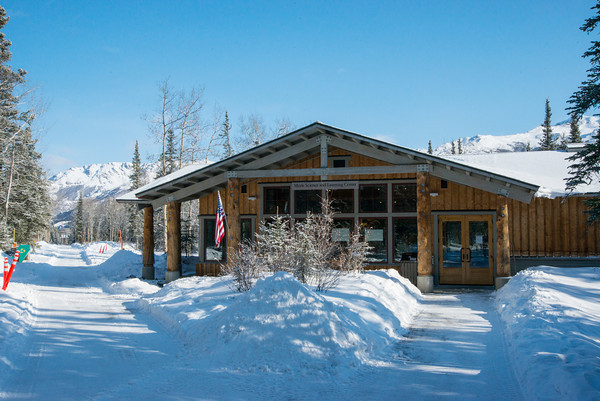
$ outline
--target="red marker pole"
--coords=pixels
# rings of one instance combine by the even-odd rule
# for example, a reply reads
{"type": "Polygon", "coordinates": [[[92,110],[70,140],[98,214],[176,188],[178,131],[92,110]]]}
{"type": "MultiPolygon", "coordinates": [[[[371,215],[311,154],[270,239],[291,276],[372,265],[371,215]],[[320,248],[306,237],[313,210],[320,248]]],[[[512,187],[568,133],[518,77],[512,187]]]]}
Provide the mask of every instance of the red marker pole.
{"type": "Polygon", "coordinates": [[[19,259],[19,251],[16,251],[14,255],[12,263],[9,270],[7,278],[6,278],[3,286],[3,290],[6,290],[6,288],[11,278],[14,271],[16,265],[19,259]]]}
{"type": "Polygon", "coordinates": [[[120,237],[120,249],[123,250],[123,243],[122,234],[121,230],[119,231],[120,237]]]}
{"type": "Polygon", "coordinates": [[[6,286],[8,282],[8,277],[9,269],[8,258],[5,257],[4,259],[4,263],[3,282],[3,290],[6,290],[6,286]]]}

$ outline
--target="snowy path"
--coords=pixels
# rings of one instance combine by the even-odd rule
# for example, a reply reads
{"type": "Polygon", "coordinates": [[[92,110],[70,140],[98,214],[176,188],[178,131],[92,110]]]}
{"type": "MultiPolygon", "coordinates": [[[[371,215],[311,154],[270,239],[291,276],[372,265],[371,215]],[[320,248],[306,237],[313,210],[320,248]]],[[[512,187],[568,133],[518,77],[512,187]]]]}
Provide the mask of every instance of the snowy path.
{"type": "Polygon", "coordinates": [[[398,361],[384,369],[375,369],[371,380],[365,377],[365,383],[378,383],[371,386],[359,386],[359,391],[352,393],[360,399],[394,399],[400,396],[404,400],[522,400],[523,398],[505,350],[504,337],[499,316],[494,307],[491,292],[482,291],[450,294],[432,294],[424,295],[423,310],[416,319],[406,340],[398,345],[398,361]]]}
{"type": "MultiPolygon", "coordinates": [[[[57,400],[79,400],[99,396],[112,387],[121,385],[156,368],[160,369],[177,355],[182,346],[179,340],[151,319],[142,314],[135,314],[125,307],[133,300],[129,297],[107,294],[98,286],[88,259],[82,251],[63,248],[60,253],[43,255],[36,258],[50,264],[59,262],[60,266],[50,266],[49,274],[30,278],[35,284],[11,283],[12,292],[24,291],[32,305],[32,323],[18,345],[19,357],[11,360],[11,371],[2,373],[2,387],[0,391],[0,399],[57,400]]],[[[27,276],[25,270],[35,264],[31,263],[20,269],[21,276],[27,276]]]]}
{"type": "MultiPolygon", "coordinates": [[[[31,325],[9,353],[10,372],[1,372],[0,399],[64,400],[69,399],[121,400],[126,399],[273,400],[336,400],[345,399],[368,400],[519,400],[523,399],[505,351],[502,328],[490,291],[424,295],[422,310],[406,338],[390,347],[375,366],[360,365],[340,366],[322,371],[307,369],[303,372],[292,370],[249,369],[204,354],[161,325],[144,309],[136,309],[133,294],[107,294],[95,267],[110,256],[68,247],[48,247],[46,253],[37,255],[35,263],[24,264],[16,275],[11,290],[27,298],[31,305],[31,325]]],[[[110,263],[118,270],[123,268],[113,259],[110,263]]]]}

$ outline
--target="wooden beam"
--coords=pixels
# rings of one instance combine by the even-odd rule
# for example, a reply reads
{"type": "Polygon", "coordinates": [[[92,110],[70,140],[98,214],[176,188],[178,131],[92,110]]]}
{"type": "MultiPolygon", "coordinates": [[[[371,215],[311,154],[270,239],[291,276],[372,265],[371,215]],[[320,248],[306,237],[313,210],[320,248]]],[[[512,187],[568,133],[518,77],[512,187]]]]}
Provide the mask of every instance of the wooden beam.
{"type": "Polygon", "coordinates": [[[336,176],[347,175],[360,175],[383,174],[416,173],[416,165],[412,165],[382,166],[359,167],[339,168],[320,168],[298,169],[264,170],[237,170],[231,171],[239,178],[255,178],[278,177],[292,177],[334,175],[336,176]]]}
{"type": "Polygon", "coordinates": [[[227,180],[226,173],[222,173],[187,187],[171,193],[149,201],[154,208],[158,208],[172,201],[179,201],[186,199],[190,196],[201,192],[207,189],[226,183],[227,180]]]}
{"type": "MultiPolygon", "coordinates": [[[[227,196],[226,207],[227,219],[229,231],[227,245],[227,255],[232,255],[238,251],[241,240],[240,204],[240,182],[239,178],[229,178],[226,192],[227,196]]],[[[227,256],[227,263],[231,263],[233,258],[227,256]]]]}
{"type": "Polygon", "coordinates": [[[497,248],[496,273],[497,277],[510,277],[510,250],[508,204],[507,197],[501,195],[497,195],[496,219],[497,241],[497,248]]]}
{"type": "Polygon", "coordinates": [[[167,270],[165,278],[165,282],[169,282],[181,277],[181,224],[180,219],[181,203],[176,201],[167,204],[167,255],[167,270]]]}
{"type": "Polygon", "coordinates": [[[418,276],[433,276],[432,255],[432,249],[431,236],[433,231],[432,226],[430,187],[430,176],[429,172],[420,171],[416,173],[417,181],[417,242],[418,254],[417,258],[418,272],[418,276]]]}
{"type": "Polygon", "coordinates": [[[144,207],[144,221],[143,244],[143,248],[142,250],[143,256],[142,260],[143,264],[142,273],[142,278],[150,280],[153,280],[155,275],[154,266],[155,261],[154,256],[154,220],[153,218],[154,210],[152,206],[144,207]]]}
{"type": "Polygon", "coordinates": [[[394,164],[404,164],[414,162],[403,154],[393,153],[361,144],[357,142],[349,141],[345,139],[334,137],[330,137],[330,145],[359,154],[379,160],[394,164]]]}
{"type": "Polygon", "coordinates": [[[507,197],[518,200],[522,202],[528,203],[532,200],[532,195],[529,189],[522,189],[516,186],[511,186],[509,192],[507,189],[506,182],[493,180],[490,177],[486,176],[473,175],[469,176],[461,172],[444,168],[439,168],[435,166],[432,171],[431,174],[442,179],[458,183],[464,185],[480,189],[497,195],[499,189],[503,191],[508,191],[507,197]]]}

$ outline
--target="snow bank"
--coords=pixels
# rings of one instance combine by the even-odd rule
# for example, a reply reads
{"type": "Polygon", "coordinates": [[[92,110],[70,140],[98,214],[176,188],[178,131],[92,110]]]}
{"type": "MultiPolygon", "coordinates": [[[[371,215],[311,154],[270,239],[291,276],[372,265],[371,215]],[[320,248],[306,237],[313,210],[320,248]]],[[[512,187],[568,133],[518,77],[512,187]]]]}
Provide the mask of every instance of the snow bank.
{"type": "Polygon", "coordinates": [[[551,400],[600,400],[600,268],[577,268],[565,269],[543,266],[522,271],[509,281],[497,294],[496,299],[497,307],[506,326],[507,339],[510,353],[514,356],[516,368],[524,388],[530,392],[528,399],[551,400]]]}
{"type": "Polygon", "coordinates": [[[284,272],[259,280],[254,289],[246,293],[236,293],[231,290],[227,279],[204,277],[193,277],[175,281],[154,294],[142,298],[138,303],[200,349],[204,356],[214,362],[218,368],[232,371],[297,372],[307,375],[342,375],[360,364],[375,365],[380,363],[377,358],[386,347],[399,340],[417,311],[419,294],[417,289],[393,270],[344,277],[338,288],[325,294],[317,293],[284,272]]]}

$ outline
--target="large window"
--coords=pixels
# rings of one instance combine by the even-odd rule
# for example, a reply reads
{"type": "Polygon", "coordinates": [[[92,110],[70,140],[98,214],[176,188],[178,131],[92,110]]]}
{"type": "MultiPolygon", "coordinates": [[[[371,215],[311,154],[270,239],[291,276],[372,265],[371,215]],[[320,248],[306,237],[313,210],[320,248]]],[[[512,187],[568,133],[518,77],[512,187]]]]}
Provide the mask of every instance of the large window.
{"type": "Polygon", "coordinates": [[[417,256],[417,220],[414,218],[397,218],[393,220],[394,262],[406,261],[411,260],[416,260],[417,256]]]}
{"type": "Polygon", "coordinates": [[[220,248],[216,248],[215,243],[215,219],[204,219],[204,228],[203,232],[204,246],[204,261],[224,261],[225,259],[227,244],[226,245],[227,232],[227,228],[225,228],[226,234],[224,238],[222,239],[220,248]]]}
{"type": "Polygon", "coordinates": [[[321,190],[294,190],[294,200],[295,204],[294,209],[296,214],[304,214],[310,211],[312,213],[320,213],[321,194],[321,190]]]}
{"type": "Polygon", "coordinates": [[[354,189],[337,189],[335,190],[328,190],[328,196],[332,203],[332,209],[337,213],[354,213],[354,189]]]}
{"type": "Polygon", "coordinates": [[[289,207],[290,201],[290,187],[264,187],[264,214],[286,214],[290,213],[289,207]]]}
{"type": "Polygon", "coordinates": [[[251,241],[254,237],[253,233],[252,219],[247,219],[243,218],[240,220],[241,228],[241,241],[244,242],[251,241]]]}
{"type": "Polygon", "coordinates": [[[361,233],[368,243],[371,248],[368,256],[367,261],[371,263],[382,263],[387,262],[387,219],[383,218],[363,218],[361,221],[361,233]]]}
{"type": "Polygon", "coordinates": [[[392,208],[392,212],[416,212],[417,208],[417,199],[416,184],[410,183],[406,184],[392,184],[392,200],[393,204],[392,208]]]}
{"type": "Polygon", "coordinates": [[[366,213],[379,212],[387,212],[387,184],[365,184],[359,186],[359,192],[360,212],[366,213]]]}

